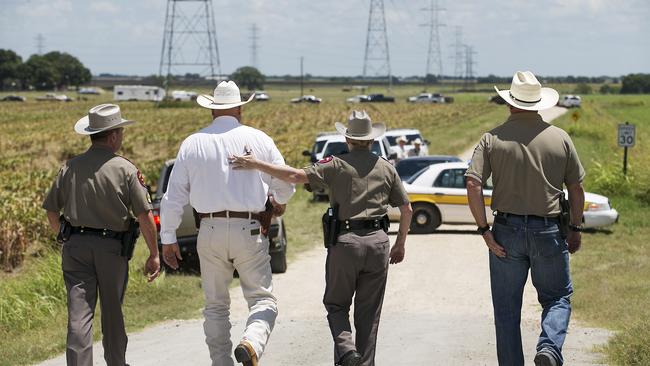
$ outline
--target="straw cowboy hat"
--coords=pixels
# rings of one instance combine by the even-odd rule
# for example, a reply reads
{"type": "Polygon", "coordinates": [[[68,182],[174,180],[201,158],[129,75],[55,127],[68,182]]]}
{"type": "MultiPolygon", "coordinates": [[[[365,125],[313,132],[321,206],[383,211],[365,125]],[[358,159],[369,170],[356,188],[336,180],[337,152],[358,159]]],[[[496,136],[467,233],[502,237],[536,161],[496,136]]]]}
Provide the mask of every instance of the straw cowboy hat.
{"type": "Polygon", "coordinates": [[[336,122],[335,126],[338,132],[342,134],[346,137],[355,140],[372,140],[384,134],[386,129],[385,125],[382,123],[373,123],[365,110],[363,111],[353,111],[349,117],[347,127],[340,122],[336,122]]]}
{"type": "Polygon", "coordinates": [[[415,138],[417,139],[413,140],[412,144],[415,145],[420,145],[422,144],[422,140],[419,138],[415,138]]]}
{"type": "Polygon", "coordinates": [[[546,87],[542,87],[540,83],[532,72],[528,71],[517,71],[513,77],[510,90],[499,90],[495,85],[494,87],[498,94],[510,105],[519,109],[531,111],[537,111],[547,109],[556,105],[559,99],[559,95],[557,91],[551,88],[546,87]]]}
{"type": "Polygon", "coordinates": [[[399,143],[400,142],[402,142],[407,143],[408,141],[405,135],[403,135],[398,137],[397,137],[395,141],[399,143]]]}
{"type": "Polygon", "coordinates": [[[242,101],[239,88],[234,81],[221,81],[214,90],[213,96],[207,95],[208,94],[199,95],[196,100],[199,105],[205,108],[212,109],[231,109],[245,104],[249,102],[254,98],[255,94],[252,93],[248,100],[242,101]]]}
{"type": "Polygon", "coordinates": [[[90,135],[118,128],[135,123],[135,121],[123,119],[121,116],[120,106],[113,104],[101,104],[90,109],[88,115],[82,118],[77,121],[74,128],[76,133],[83,135],[90,135]]]}

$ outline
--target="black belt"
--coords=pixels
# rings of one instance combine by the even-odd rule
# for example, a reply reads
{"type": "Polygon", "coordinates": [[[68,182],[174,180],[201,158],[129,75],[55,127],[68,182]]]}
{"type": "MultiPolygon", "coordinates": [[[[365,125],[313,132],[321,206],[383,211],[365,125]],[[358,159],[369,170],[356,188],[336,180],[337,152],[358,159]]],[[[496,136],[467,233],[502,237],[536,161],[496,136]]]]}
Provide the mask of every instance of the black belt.
{"type": "Polygon", "coordinates": [[[547,216],[547,217],[535,215],[524,215],[514,214],[497,211],[496,215],[494,215],[498,218],[501,218],[506,219],[509,217],[519,218],[525,220],[538,220],[542,221],[547,220],[557,220],[559,216],[547,216]]]}
{"type": "Polygon", "coordinates": [[[358,219],[356,220],[343,220],[341,224],[341,230],[344,231],[364,230],[371,229],[382,229],[382,219],[372,219],[368,220],[358,219]]]}
{"type": "Polygon", "coordinates": [[[114,231],[107,229],[100,229],[85,227],[71,227],[71,235],[75,234],[84,235],[90,235],[95,236],[112,239],[117,239],[121,240],[125,232],[120,232],[114,231]]]}

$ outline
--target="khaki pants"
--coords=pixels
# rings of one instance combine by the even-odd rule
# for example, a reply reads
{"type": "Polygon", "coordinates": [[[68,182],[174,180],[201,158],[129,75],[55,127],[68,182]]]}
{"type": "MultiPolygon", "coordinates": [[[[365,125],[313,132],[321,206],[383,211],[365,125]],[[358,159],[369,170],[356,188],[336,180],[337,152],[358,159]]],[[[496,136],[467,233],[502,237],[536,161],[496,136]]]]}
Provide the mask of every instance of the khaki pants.
{"type": "Polygon", "coordinates": [[[272,283],[268,240],[260,235],[260,224],[257,220],[230,218],[204,218],[201,222],[197,243],[197,249],[200,259],[202,286],[205,293],[206,305],[204,311],[204,330],[213,366],[230,366],[234,364],[231,356],[233,347],[230,336],[231,324],[229,320],[230,308],[229,286],[232,281],[234,269],[238,272],[243,293],[248,304],[249,314],[244,333],[242,338],[250,342],[259,358],[262,354],[274,325],[277,314],[276,300],[272,293],[272,283]]]}
{"type": "Polygon", "coordinates": [[[377,334],[387,278],[390,245],[388,236],[383,230],[369,232],[349,232],[340,235],[336,245],[329,248],[326,265],[326,288],[323,301],[328,314],[327,317],[334,342],[334,361],[338,362],[347,352],[357,350],[362,356],[361,366],[374,366],[377,334]],[[349,316],[349,311],[354,295],[354,322],[356,334],[353,340],[349,316]]]}
{"type": "Polygon", "coordinates": [[[120,255],[121,245],[118,240],[86,235],[74,235],[62,247],[62,270],[67,291],[68,309],[68,327],[66,357],[68,366],[89,366],[93,364],[93,350],[92,329],[98,290],[101,310],[101,321],[103,337],[104,357],[108,366],[124,366],[127,340],[121,307],[128,279],[128,260],[120,255]]]}

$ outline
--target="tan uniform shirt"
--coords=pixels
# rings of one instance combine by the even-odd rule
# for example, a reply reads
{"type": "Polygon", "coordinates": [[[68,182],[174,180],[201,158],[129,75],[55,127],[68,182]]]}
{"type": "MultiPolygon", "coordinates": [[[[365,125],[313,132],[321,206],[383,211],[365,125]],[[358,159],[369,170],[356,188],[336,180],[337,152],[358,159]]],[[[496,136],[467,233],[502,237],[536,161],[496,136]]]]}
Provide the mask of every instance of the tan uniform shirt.
{"type": "Polygon", "coordinates": [[[515,113],[510,116],[507,121],[484,135],[475,150],[466,175],[485,183],[492,174],[493,188],[491,210],[515,214],[526,215],[550,216],[559,214],[559,196],[563,189],[563,183],[568,185],[582,182],[585,172],[580,162],[575,148],[568,134],[563,130],[544,122],[538,113],[515,113]]]}
{"type": "Polygon", "coordinates": [[[396,171],[389,162],[366,150],[353,150],[349,153],[335,157],[329,157],[311,166],[304,168],[312,188],[329,188],[330,201],[339,206],[339,220],[380,218],[386,214],[389,206],[397,207],[409,203],[408,196],[396,171]]]}
{"type": "Polygon", "coordinates": [[[81,226],[99,229],[107,229],[115,231],[126,231],[131,211],[135,216],[152,209],[151,201],[140,172],[131,162],[107,149],[100,147],[91,146],[88,151],[68,161],[60,170],[48,194],[43,203],[43,208],[49,211],[58,212],[62,210],[65,217],[74,226],[81,226]]]}

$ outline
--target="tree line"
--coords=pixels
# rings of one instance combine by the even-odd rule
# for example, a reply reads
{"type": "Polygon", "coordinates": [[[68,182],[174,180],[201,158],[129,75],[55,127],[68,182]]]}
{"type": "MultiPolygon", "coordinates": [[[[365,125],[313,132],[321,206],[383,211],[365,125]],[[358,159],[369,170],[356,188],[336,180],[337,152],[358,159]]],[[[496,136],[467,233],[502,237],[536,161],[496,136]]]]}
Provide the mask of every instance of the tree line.
{"type": "Polygon", "coordinates": [[[0,49],[0,90],[4,90],[8,87],[14,89],[34,89],[41,90],[64,89],[70,86],[78,87],[81,85],[90,81],[92,77],[90,70],[83,65],[76,57],[64,52],[54,51],[41,55],[33,55],[23,62],[22,57],[11,50],[5,49],[0,49]]]}

